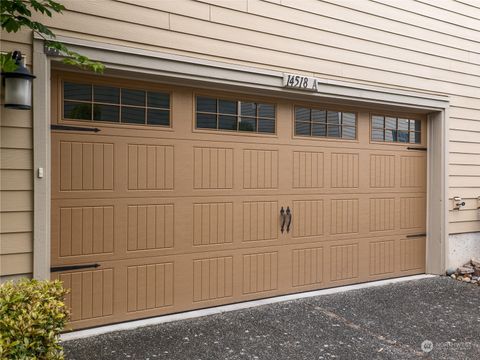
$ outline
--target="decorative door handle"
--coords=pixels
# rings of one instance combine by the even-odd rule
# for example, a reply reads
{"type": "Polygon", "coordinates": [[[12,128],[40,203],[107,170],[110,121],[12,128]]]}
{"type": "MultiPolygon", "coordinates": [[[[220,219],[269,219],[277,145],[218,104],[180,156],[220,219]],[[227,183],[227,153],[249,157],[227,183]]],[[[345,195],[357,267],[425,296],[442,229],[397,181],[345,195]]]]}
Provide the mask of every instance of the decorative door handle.
{"type": "Polygon", "coordinates": [[[285,232],[284,231],[286,220],[285,210],[284,209],[282,205],[280,212],[281,224],[281,233],[285,232]]]}
{"type": "Polygon", "coordinates": [[[291,211],[289,207],[287,207],[286,212],[286,218],[288,218],[287,228],[286,229],[287,233],[289,233],[292,219],[292,215],[291,211]]]}

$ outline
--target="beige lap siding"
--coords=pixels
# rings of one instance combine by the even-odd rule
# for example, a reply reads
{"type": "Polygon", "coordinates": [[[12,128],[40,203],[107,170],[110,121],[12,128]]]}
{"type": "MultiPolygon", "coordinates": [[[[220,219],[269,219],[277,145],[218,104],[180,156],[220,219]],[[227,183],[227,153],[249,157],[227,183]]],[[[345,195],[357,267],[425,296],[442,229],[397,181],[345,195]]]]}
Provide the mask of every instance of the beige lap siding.
{"type": "MultiPolygon", "coordinates": [[[[8,280],[31,276],[33,261],[32,251],[33,245],[33,191],[32,170],[33,162],[32,111],[18,111],[5,109],[2,102],[0,113],[0,244],[0,282],[8,280]]],[[[2,32],[0,44],[1,52],[8,52],[19,49],[26,58],[27,65],[31,67],[32,59],[31,33],[10,34],[2,32]]]]}

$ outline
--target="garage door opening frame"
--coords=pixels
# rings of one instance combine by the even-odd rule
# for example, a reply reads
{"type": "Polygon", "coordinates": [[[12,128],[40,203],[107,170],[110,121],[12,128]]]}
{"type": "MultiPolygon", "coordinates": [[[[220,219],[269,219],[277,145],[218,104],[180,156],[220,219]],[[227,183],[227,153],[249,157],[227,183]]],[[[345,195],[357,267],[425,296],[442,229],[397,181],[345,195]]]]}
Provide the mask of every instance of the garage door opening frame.
{"type": "MultiPolygon", "coordinates": [[[[422,93],[326,79],[319,82],[319,93],[302,93],[297,90],[287,90],[283,88],[283,73],[264,69],[162,53],[63,37],[58,38],[74,50],[107,64],[108,76],[139,79],[229,91],[250,92],[283,98],[323,102],[342,102],[367,107],[401,109],[428,114],[427,129],[428,133],[427,180],[427,215],[426,272],[432,274],[440,274],[444,272],[448,263],[448,179],[447,175],[449,102],[446,96],[422,93]]],[[[35,75],[33,111],[34,187],[34,242],[33,277],[40,279],[50,279],[50,272],[51,210],[50,113],[51,101],[50,96],[51,90],[50,75],[52,67],[62,69],[60,59],[48,56],[45,52],[43,40],[36,38],[34,42],[33,67],[35,75]],[[44,169],[45,176],[40,178],[37,173],[40,168],[44,169]]]]}

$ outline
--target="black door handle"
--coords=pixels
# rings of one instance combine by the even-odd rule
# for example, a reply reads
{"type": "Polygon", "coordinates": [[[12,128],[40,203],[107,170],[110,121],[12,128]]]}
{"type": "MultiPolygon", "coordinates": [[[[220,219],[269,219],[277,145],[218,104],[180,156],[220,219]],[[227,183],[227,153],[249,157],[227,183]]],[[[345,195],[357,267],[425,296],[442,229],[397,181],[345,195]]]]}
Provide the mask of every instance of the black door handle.
{"type": "Polygon", "coordinates": [[[287,207],[286,212],[286,218],[288,218],[287,228],[286,229],[287,233],[289,233],[292,219],[292,213],[289,207],[287,207]]]}
{"type": "Polygon", "coordinates": [[[285,211],[282,205],[280,212],[281,224],[281,233],[285,232],[284,231],[286,220],[285,211]]]}

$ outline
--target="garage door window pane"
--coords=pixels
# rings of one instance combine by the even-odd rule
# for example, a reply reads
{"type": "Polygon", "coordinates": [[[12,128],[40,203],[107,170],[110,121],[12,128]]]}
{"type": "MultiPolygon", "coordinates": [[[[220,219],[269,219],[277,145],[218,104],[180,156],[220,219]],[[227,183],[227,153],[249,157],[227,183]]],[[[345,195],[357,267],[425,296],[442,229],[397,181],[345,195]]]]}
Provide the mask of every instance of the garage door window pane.
{"type": "Polygon", "coordinates": [[[403,130],[408,131],[409,129],[409,121],[410,120],[406,119],[399,118],[398,121],[398,130],[403,130]]]}
{"type": "Polygon", "coordinates": [[[273,120],[269,119],[259,119],[258,122],[258,132],[267,133],[275,133],[275,123],[273,120]]]}
{"type": "Polygon", "coordinates": [[[169,126],[169,113],[171,113],[167,110],[153,109],[148,109],[147,114],[147,124],[152,125],[156,125],[169,126]]]}
{"type": "Polygon", "coordinates": [[[241,115],[244,116],[249,116],[254,117],[257,115],[256,112],[256,104],[251,102],[242,102],[240,103],[241,109],[241,115]]]}
{"type": "Polygon", "coordinates": [[[212,98],[202,97],[197,97],[197,112],[205,112],[216,113],[217,111],[217,104],[216,99],[212,98]]]}
{"type": "Polygon", "coordinates": [[[397,131],[395,130],[386,129],[385,132],[385,141],[390,142],[396,142],[397,140],[397,131]]]}
{"type": "Polygon", "coordinates": [[[94,120],[98,121],[119,122],[119,107],[110,105],[95,104],[93,109],[94,119],[94,120]]]}
{"type": "Polygon", "coordinates": [[[330,137],[340,137],[340,126],[330,125],[328,125],[327,132],[327,136],[330,137]]]}
{"type": "Polygon", "coordinates": [[[324,110],[312,109],[311,112],[311,118],[312,122],[321,123],[326,123],[327,116],[327,112],[324,110]]]}
{"type": "Polygon", "coordinates": [[[221,100],[219,100],[219,113],[224,114],[228,114],[237,115],[237,102],[233,101],[221,100]]]}
{"type": "Polygon", "coordinates": [[[384,117],[382,116],[372,116],[372,127],[374,128],[378,128],[383,129],[384,127],[384,117]]]}
{"type": "Polygon", "coordinates": [[[354,127],[356,124],[356,117],[354,113],[342,113],[342,125],[346,126],[350,126],[354,127]]]}
{"type": "Polygon", "coordinates": [[[121,123],[140,124],[145,124],[145,110],[144,108],[122,107],[121,116],[121,123]]]}
{"type": "Polygon", "coordinates": [[[170,97],[168,93],[150,92],[150,90],[147,94],[147,106],[150,107],[160,108],[165,109],[169,109],[170,107],[170,97]]]}
{"type": "Polygon", "coordinates": [[[242,131],[249,131],[253,132],[256,131],[256,120],[252,118],[248,118],[242,117],[239,123],[239,130],[242,131]]]}
{"type": "Polygon", "coordinates": [[[310,136],[311,134],[311,124],[308,122],[296,122],[295,125],[295,134],[298,135],[306,135],[310,136]]]}
{"type": "Polygon", "coordinates": [[[219,115],[219,122],[218,127],[219,129],[228,130],[237,130],[237,117],[235,116],[221,115],[219,115]]]}
{"type": "Polygon", "coordinates": [[[310,122],[311,121],[310,114],[310,109],[308,108],[300,107],[296,107],[295,112],[295,121],[306,121],[310,122]]]}
{"type": "Polygon", "coordinates": [[[372,140],[375,141],[384,141],[384,133],[383,129],[373,129],[372,132],[372,140]]]}
{"type": "Polygon", "coordinates": [[[410,131],[415,131],[420,132],[421,130],[421,121],[417,120],[410,120],[410,131]]]}
{"type": "Polygon", "coordinates": [[[72,102],[65,101],[64,106],[64,118],[71,119],[88,120],[92,120],[92,105],[88,103],[84,103],[72,102]]]}
{"type": "Polygon", "coordinates": [[[397,128],[397,119],[395,118],[390,117],[386,117],[385,120],[385,128],[387,129],[391,129],[396,130],[397,128]]]}
{"type": "Polygon", "coordinates": [[[345,126],[343,127],[342,128],[342,138],[347,139],[355,139],[356,137],[356,129],[355,127],[345,126]]]}
{"type": "Polygon", "coordinates": [[[409,142],[409,133],[406,131],[398,131],[397,136],[397,141],[400,142],[406,143],[409,142]]]}
{"type": "Polygon", "coordinates": [[[321,124],[313,123],[312,126],[312,136],[315,136],[324,137],[327,135],[326,132],[326,126],[325,124],[321,124]]]}
{"type": "Polygon", "coordinates": [[[268,118],[272,119],[275,118],[275,108],[273,104],[258,104],[258,116],[261,117],[268,118]]]}
{"type": "Polygon", "coordinates": [[[89,84],[81,84],[77,83],[65,82],[64,85],[64,98],[68,100],[87,101],[92,101],[92,86],[89,84]]]}
{"type": "Polygon", "coordinates": [[[118,88],[106,86],[94,86],[94,102],[97,102],[113,104],[119,104],[120,102],[120,89],[118,88]]]}
{"type": "Polygon", "coordinates": [[[339,125],[341,120],[341,113],[339,112],[334,112],[328,111],[327,114],[327,123],[330,124],[339,125]]]}
{"type": "Polygon", "coordinates": [[[410,132],[410,143],[417,143],[417,144],[421,143],[421,133],[419,132],[410,132]]]}
{"type": "Polygon", "coordinates": [[[196,125],[197,123],[197,128],[205,128],[216,129],[217,127],[217,116],[214,114],[207,114],[197,113],[197,118],[196,125]]]}
{"type": "Polygon", "coordinates": [[[145,107],[145,97],[146,96],[145,91],[139,90],[126,89],[122,89],[121,100],[123,105],[132,105],[145,107]]]}

